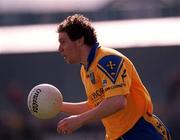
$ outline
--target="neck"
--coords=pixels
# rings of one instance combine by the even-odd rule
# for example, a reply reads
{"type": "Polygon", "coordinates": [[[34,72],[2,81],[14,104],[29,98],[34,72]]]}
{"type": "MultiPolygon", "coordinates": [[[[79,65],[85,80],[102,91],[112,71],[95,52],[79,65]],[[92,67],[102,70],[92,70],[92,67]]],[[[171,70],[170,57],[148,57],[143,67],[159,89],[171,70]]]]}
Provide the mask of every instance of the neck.
{"type": "Polygon", "coordinates": [[[81,49],[81,64],[85,65],[85,67],[88,63],[87,59],[91,50],[91,47],[86,45],[84,46],[82,46],[81,49]]]}

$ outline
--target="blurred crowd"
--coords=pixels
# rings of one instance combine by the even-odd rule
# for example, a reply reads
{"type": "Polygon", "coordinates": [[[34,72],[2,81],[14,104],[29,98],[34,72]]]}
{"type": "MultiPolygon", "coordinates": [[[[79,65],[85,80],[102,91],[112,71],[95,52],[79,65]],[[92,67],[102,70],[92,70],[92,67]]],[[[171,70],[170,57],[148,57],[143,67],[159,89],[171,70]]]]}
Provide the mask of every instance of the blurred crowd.
{"type": "Polygon", "coordinates": [[[6,96],[1,96],[1,101],[0,120],[0,139],[3,140],[43,140],[43,136],[46,132],[50,133],[54,131],[53,129],[57,126],[55,124],[54,126],[54,121],[40,121],[32,116],[29,111],[27,105],[26,100],[27,102],[27,96],[24,92],[19,84],[13,81],[7,86],[6,93],[2,93],[6,96]]]}
{"type": "Polygon", "coordinates": [[[179,120],[180,114],[180,107],[179,109],[180,101],[180,71],[176,71],[171,77],[170,81],[171,81],[168,87],[167,91],[166,100],[164,108],[164,115],[166,115],[168,125],[173,136],[174,136],[174,140],[179,140],[180,138],[180,118],[179,120]]]}

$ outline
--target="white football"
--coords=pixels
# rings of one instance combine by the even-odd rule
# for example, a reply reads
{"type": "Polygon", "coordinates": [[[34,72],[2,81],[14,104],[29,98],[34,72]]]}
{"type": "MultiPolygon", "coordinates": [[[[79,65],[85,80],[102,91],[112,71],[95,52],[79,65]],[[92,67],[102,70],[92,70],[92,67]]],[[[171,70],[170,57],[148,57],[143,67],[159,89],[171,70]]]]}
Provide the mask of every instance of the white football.
{"type": "Polygon", "coordinates": [[[63,97],[61,93],[55,86],[48,84],[40,84],[32,88],[32,89],[29,93],[27,102],[28,106],[29,109],[32,115],[40,119],[50,119],[56,116],[60,111],[61,105],[62,105],[63,97]]]}

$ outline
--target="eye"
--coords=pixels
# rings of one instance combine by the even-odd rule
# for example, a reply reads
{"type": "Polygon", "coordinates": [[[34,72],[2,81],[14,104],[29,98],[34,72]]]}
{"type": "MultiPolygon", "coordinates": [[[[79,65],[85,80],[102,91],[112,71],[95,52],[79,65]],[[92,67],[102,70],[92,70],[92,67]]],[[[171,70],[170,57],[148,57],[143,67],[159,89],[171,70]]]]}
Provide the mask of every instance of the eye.
{"type": "Polygon", "coordinates": [[[65,42],[66,41],[62,40],[61,39],[60,44],[64,44],[65,42]]]}

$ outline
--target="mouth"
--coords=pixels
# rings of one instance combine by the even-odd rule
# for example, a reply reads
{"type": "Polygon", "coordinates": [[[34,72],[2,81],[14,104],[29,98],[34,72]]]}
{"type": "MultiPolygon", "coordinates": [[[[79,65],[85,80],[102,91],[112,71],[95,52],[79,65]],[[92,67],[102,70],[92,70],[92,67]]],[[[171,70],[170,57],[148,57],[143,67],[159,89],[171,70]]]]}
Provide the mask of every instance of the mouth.
{"type": "Polygon", "coordinates": [[[65,59],[66,57],[66,55],[62,53],[59,54],[65,59]]]}
{"type": "Polygon", "coordinates": [[[65,59],[66,63],[70,63],[70,62],[67,56],[64,56],[64,61],[65,59]]]}
{"type": "Polygon", "coordinates": [[[66,59],[68,57],[65,55],[63,55],[63,58],[66,59]]]}
{"type": "Polygon", "coordinates": [[[64,55],[63,56],[64,59],[67,63],[68,61],[68,57],[64,55]]]}

